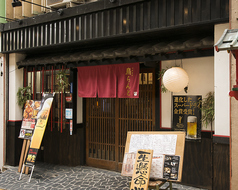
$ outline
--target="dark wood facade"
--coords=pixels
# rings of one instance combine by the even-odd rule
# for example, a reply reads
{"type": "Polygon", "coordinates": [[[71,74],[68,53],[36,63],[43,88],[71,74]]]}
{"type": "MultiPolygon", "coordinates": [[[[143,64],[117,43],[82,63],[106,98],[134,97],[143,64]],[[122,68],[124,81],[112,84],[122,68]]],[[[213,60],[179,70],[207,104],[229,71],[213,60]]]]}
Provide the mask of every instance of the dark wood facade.
{"type": "Polygon", "coordinates": [[[52,50],[52,47],[59,49],[64,47],[77,48],[80,46],[87,47],[104,44],[109,43],[121,43],[125,44],[125,41],[121,42],[121,37],[126,38],[128,42],[142,40],[149,40],[169,38],[177,38],[180,34],[180,38],[185,35],[201,35],[208,32],[212,34],[214,23],[228,22],[229,12],[229,0],[136,0],[129,1],[125,0],[116,1],[116,4],[101,0],[97,2],[66,9],[65,8],[63,16],[59,16],[56,12],[38,16],[32,18],[24,19],[21,25],[17,22],[9,23],[5,24],[0,27],[2,38],[2,53],[19,52],[35,52],[52,50]],[[176,29],[176,36],[174,32],[176,29]]]}
{"type": "MultiPolygon", "coordinates": [[[[46,55],[51,57],[52,53],[67,51],[70,54],[76,50],[85,51],[92,49],[97,50],[106,46],[113,48],[130,44],[135,46],[139,43],[158,41],[162,39],[173,40],[194,38],[201,36],[214,35],[214,24],[229,22],[229,0],[119,0],[114,3],[110,3],[102,0],[97,2],[67,9],[64,10],[64,14],[60,16],[55,12],[30,18],[24,19],[21,26],[18,22],[8,23],[0,26],[2,41],[1,47],[3,53],[7,54],[12,53],[24,53],[29,57],[33,57],[37,54],[41,56],[42,62],[36,63],[43,66],[48,64],[43,59],[46,55]]],[[[228,189],[229,185],[229,144],[223,144],[219,141],[214,142],[212,137],[205,135],[200,142],[186,142],[185,149],[182,183],[212,189],[228,189]]],[[[78,125],[74,135],[70,136],[68,131],[64,131],[60,133],[56,130],[51,131],[47,128],[43,142],[43,148],[39,153],[38,159],[50,163],[75,166],[86,164],[86,121],[82,125],[78,125]]],[[[160,130],[160,94],[156,89],[155,96],[155,130],[160,130]]],[[[79,59],[72,64],[59,59],[58,64],[65,64],[69,66],[75,67],[75,63],[82,66],[98,64],[90,61],[83,62],[79,59]]],[[[154,54],[154,61],[174,59],[175,56],[160,54],[154,54]]],[[[109,64],[122,62],[122,60],[110,59],[98,61],[109,64]]],[[[190,53],[189,57],[203,56],[196,49],[190,53]]],[[[139,61],[151,61],[147,56],[140,56],[139,61]]],[[[19,129],[16,126],[11,133],[7,133],[8,138],[19,129]]],[[[9,149],[16,149],[15,145],[6,142],[9,149]]],[[[138,58],[129,56],[130,62],[134,61],[138,61],[138,58]]],[[[179,54],[180,58],[186,58],[187,52],[183,54],[179,54]]],[[[213,56],[210,48],[207,55],[213,56]]],[[[13,156],[9,155],[8,159],[9,163],[13,156]]],[[[178,51],[173,54],[178,56],[178,51]]],[[[30,64],[29,67],[34,66],[30,64]]]]}

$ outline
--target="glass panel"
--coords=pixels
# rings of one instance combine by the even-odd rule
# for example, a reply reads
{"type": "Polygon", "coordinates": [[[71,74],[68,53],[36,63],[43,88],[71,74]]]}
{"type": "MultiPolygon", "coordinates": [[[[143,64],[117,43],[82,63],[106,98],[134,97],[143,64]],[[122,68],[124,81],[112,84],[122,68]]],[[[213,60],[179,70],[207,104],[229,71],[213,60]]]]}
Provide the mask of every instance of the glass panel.
{"type": "Polygon", "coordinates": [[[153,73],[148,73],[148,84],[153,84],[153,73]]]}
{"type": "Polygon", "coordinates": [[[36,84],[35,85],[36,89],[36,93],[41,93],[41,71],[37,71],[36,74],[36,84]]]}
{"type": "Polygon", "coordinates": [[[147,73],[143,73],[143,84],[147,84],[147,73]]]}

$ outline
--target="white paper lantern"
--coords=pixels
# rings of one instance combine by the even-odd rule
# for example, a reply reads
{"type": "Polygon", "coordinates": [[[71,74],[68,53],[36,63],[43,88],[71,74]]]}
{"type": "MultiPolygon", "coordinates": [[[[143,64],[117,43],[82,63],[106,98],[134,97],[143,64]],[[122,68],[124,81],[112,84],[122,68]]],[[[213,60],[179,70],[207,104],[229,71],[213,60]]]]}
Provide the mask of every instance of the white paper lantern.
{"type": "Polygon", "coordinates": [[[178,92],[182,90],[188,85],[189,79],[188,75],[185,70],[179,67],[172,67],[165,72],[163,76],[163,83],[166,88],[170,91],[174,92],[178,92]]]}

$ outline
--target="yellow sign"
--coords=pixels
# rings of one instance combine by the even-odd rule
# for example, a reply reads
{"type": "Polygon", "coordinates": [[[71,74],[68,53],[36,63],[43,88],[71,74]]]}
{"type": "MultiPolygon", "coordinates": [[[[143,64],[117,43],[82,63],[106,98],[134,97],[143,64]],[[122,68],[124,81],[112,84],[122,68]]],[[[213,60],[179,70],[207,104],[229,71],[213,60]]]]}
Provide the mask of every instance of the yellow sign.
{"type": "Polygon", "coordinates": [[[130,190],[136,190],[140,189],[147,190],[148,188],[150,174],[152,161],[153,154],[153,150],[149,150],[141,149],[137,151],[136,159],[135,163],[134,168],[131,185],[130,190]]]}

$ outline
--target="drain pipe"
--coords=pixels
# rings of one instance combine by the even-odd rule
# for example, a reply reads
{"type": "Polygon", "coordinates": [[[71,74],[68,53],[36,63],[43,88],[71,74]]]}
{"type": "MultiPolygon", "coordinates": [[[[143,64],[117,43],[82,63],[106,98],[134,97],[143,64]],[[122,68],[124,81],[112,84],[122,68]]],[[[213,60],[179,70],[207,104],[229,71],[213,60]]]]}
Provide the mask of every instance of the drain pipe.
{"type": "Polygon", "coordinates": [[[3,127],[4,135],[3,133],[4,143],[4,158],[3,163],[6,164],[6,153],[7,149],[6,146],[7,134],[8,126],[7,128],[9,117],[9,54],[5,54],[5,64],[3,64],[3,72],[4,70],[3,79],[3,96],[4,102],[3,100],[4,108],[3,116],[4,120],[3,127]]]}

